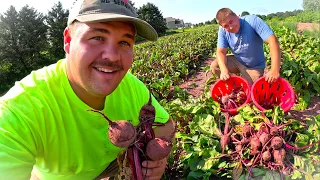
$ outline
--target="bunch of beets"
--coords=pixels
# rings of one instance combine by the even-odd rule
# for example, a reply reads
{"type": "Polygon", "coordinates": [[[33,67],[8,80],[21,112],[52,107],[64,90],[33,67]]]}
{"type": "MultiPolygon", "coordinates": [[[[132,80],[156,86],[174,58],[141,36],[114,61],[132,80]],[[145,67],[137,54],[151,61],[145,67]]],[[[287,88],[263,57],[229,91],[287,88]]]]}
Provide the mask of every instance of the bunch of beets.
{"type": "MultiPolygon", "coordinates": [[[[152,105],[152,99],[150,93],[149,102],[142,107],[140,111],[139,118],[140,122],[137,127],[133,126],[129,121],[125,120],[112,121],[105,115],[101,112],[96,110],[89,110],[99,113],[107,120],[109,124],[109,128],[108,133],[111,143],[120,148],[125,148],[125,150],[118,158],[118,163],[120,167],[120,171],[119,179],[124,179],[143,180],[142,169],[141,163],[145,160],[160,160],[166,158],[169,154],[172,148],[172,144],[171,139],[167,139],[163,137],[156,137],[153,130],[153,126],[163,126],[163,123],[158,123],[154,122],[155,118],[155,109],[152,105]],[[129,164],[130,172],[127,171],[128,167],[125,167],[129,164]],[[120,172],[125,170],[127,172],[120,172]]],[[[173,139],[174,133],[171,136],[173,139]]]]}
{"type": "Polygon", "coordinates": [[[221,107],[221,108],[226,109],[233,109],[237,108],[243,104],[244,104],[247,99],[247,96],[245,92],[244,91],[242,86],[239,87],[234,89],[228,94],[222,96],[218,98],[218,101],[221,107]]]}
{"type": "Polygon", "coordinates": [[[264,116],[264,121],[259,124],[258,128],[248,121],[241,125],[234,125],[231,129],[231,118],[228,113],[224,113],[226,121],[225,122],[224,132],[217,132],[220,136],[220,143],[223,155],[228,157],[228,161],[235,162],[240,162],[244,166],[248,168],[249,175],[252,175],[252,168],[257,167],[264,168],[279,172],[284,175],[288,175],[294,170],[296,170],[292,163],[292,156],[290,156],[290,152],[303,150],[311,147],[320,142],[316,142],[303,147],[295,147],[288,142],[294,142],[295,135],[294,131],[290,131],[288,125],[292,123],[291,121],[277,125],[264,116]],[[228,154],[223,154],[227,146],[229,150],[228,154]],[[283,128],[287,127],[287,129],[283,128]]]}

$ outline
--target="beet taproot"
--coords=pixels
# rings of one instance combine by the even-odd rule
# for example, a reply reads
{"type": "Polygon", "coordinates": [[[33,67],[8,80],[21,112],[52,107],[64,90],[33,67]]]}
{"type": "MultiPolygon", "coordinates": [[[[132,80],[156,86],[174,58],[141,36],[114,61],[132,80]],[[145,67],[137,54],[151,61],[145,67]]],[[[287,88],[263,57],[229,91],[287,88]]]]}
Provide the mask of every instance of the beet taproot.
{"type": "Polygon", "coordinates": [[[146,153],[149,158],[154,161],[160,160],[165,158],[166,157],[167,157],[170,152],[172,148],[172,142],[164,138],[156,138],[150,141],[149,141],[146,147],[146,153]]]}
{"type": "Polygon", "coordinates": [[[250,145],[252,148],[253,149],[259,149],[261,147],[261,143],[258,137],[254,136],[256,137],[252,137],[250,141],[250,145]]]}
{"type": "Polygon", "coordinates": [[[251,136],[251,135],[253,131],[252,125],[251,127],[249,124],[245,124],[242,129],[242,132],[245,137],[247,137],[251,136]]]}
{"type": "Polygon", "coordinates": [[[274,162],[278,164],[283,164],[283,162],[286,156],[286,152],[284,148],[280,148],[282,149],[274,150],[273,149],[273,154],[274,162]]]}
{"type": "Polygon", "coordinates": [[[259,136],[259,139],[263,147],[270,139],[270,135],[264,132],[259,136]]]}
{"type": "Polygon", "coordinates": [[[277,136],[279,134],[279,130],[278,127],[271,127],[270,130],[270,134],[273,136],[277,136]]]}
{"type": "Polygon", "coordinates": [[[136,136],[136,127],[132,125],[129,121],[123,120],[119,120],[114,122],[109,119],[105,114],[97,110],[89,110],[95,112],[96,112],[100,114],[108,121],[109,125],[108,135],[111,142],[114,145],[121,148],[126,148],[130,146],[135,140],[136,136]]]}
{"type": "Polygon", "coordinates": [[[130,122],[123,120],[119,121],[113,122],[111,124],[109,121],[109,129],[108,134],[111,142],[116,146],[122,148],[126,148],[130,146],[134,141],[136,136],[136,129],[130,122]]]}
{"type": "Polygon", "coordinates": [[[271,147],[276,150],[282,147],[283,145],[283,139],[279,136],[275,136],[277,137],[273,137],[271,141],[271,147]]]}
{"type": "Polygon", "coordinates": [[[262,158],[264,162],[266,162],[270,161],[272,156],[271,155],[270,151],[265,151],[264,153],[263,151],[262,158]]]}
{"type": "Polygon", "coordinates": [[[242,145],[240,144],[236,145],[235,148],[236,152],[240,153],[242,150],[242,145]]]}

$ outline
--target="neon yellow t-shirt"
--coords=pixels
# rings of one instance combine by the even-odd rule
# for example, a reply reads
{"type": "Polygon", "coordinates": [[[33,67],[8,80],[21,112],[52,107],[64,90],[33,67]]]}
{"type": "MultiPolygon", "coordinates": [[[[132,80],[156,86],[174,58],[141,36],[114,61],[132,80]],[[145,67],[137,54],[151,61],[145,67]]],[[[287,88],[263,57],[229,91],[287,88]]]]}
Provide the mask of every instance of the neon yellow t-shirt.
{"type": "MultiPolygon", "coordinates": [[[[99,175],[116,157],[119,152],[124,149],[113,146],[108,137],[108,123],[100,114],[87,111],[90,107],[80,100],[73,91],[67,78],[66,71],[65,60],[61,60],[57,63],[33,72],[28,76],[22,80],[16,83],[14,87],[5,95],[1,97],[0,106],[0,179],[5,179],[26,180],[30,178],[30,174],[33,168],[37,175],[41,179],[52,179],[56,180],[61,179],[93,179],[99,175]]],[[[130,73],[128,72],[115,91],[106,98],[105,107],[103,111],[110,120],[129,120],[136,126],[139,122],[138,118],[141,107],[148,102],[149,96],[149,92],[145,85],[130,73]]],[[[153,97],[152,102],[156,109],[156,122],[165,122],[170,118],[168,114],[153,97]]]]}

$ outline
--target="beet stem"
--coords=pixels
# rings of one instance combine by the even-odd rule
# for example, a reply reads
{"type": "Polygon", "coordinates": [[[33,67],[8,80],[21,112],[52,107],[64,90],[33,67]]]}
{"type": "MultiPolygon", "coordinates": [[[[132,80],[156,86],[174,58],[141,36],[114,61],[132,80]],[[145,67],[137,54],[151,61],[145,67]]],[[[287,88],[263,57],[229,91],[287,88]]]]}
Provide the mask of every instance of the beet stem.
{"type": "Polygon", "coordinates": [[[295,147],[289,144],[290,143],[285,143],[285,148],[296,151],[301,150],[307,149],[307,148],[311,147],[320,142],[320,141],[318,142],[312,143],[312,144],[301,147],[295,147]]]}
{"type": "Polygon", "coordinates": [[[140,161],[138,149],[136,147],[132,147],[133,151],[134,165],[135,163],[136,176],[137,180],[143,180],[142,174],[141,163],[140,161]]]}
{"type": "Polygon", "coordinates": [[[89,111],[96,112],[102,115],[109,123],[110,124],[115,123],[111,121],[105,114],[100,111],[93,109],[90,110],[87,111],[89,111]]]}
{"type": "Polygon", "coordinates": [[[130,147],[127,149],[129,162],[132,173],[132,176],[133,180],[137,180],[136,169],[135,163],[134,160],[133,147],[130,147]]]}

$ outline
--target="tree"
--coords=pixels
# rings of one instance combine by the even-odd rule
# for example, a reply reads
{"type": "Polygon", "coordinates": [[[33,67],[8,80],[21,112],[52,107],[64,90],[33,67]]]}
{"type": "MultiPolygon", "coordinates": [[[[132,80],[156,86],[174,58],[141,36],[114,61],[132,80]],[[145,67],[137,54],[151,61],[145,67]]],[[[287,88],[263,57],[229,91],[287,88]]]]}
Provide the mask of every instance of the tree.
{"type": "Polygon", "coordinates": [[[19,80],[31,72],[31,71],[39,68],[46,64],[45,51],[47,48],[47,40],[46,36],[47,28],[43,22],[45,17],[40,13],[39,13],[34,9],[28,6],[24,6],[18,13],[12,5],[4,14],[5,15],[0,15],[0,64],[1,69],[6,69],[6,72],[1,74],[10,77],[5,83],[12,85],[15,81],[19,80]]]}
{"type": "Polygon", "coordinates": [[[50,58],[52,62],[54,62],[65,57],[64,45],[64,41],[63,32],[65,28],[67,25],[67,19],[69,14],[68,10],[63,9],[62,4],[59,0],[58,4],[57,2],[48,13],[45,21],[48,27],[48,40],[50,44],[49,51],[50,58]]]}
{"type": "Polygon", "coordinates": [[[246,11],[243,11],[241,14],[241,16],[250,15],[250,13],[246,11]]]}
{"type": "Polygon", "coordinates": [[[160,35],[165,33],[167,29],[165,20],[164,19],[161,13],[158,8],[154,4],[150,3],[147,3],[147,4],[140,7],[137,13],[139,18],[143,19],[144,20],[150,24],[157,32],[160,35]]]}
{"type": "Polygon", "coordinates": [[[256,15],[263,20],[267,20],[267,16],[265,15],[256,15]]]}
{"type": "Polygon", "coordinates": [[[216,18],[214,18],[211,22],[211,24],[217,24],[216,18]]]}
{"type": "Polygon", "coordinates": [[[303,0],[303,6],[304,10],[311,11],[319,11],[320,13],[320,0],[303,0]]]}
{"type": "Polygon", "coordinates": [[[14,7],[10,6],[8,10],[3,14],[5,15],[0,14],[0,77],[2,84],[1,82],[0,89],[0,94],[6,92],[13,83],[11,79],[15,77],[15,70],[11,62],[12,58],[14,58],[16,55],[18,47],[18,39],[16,38],[19,34],[18,29],[18,13],[14,7]]]}

